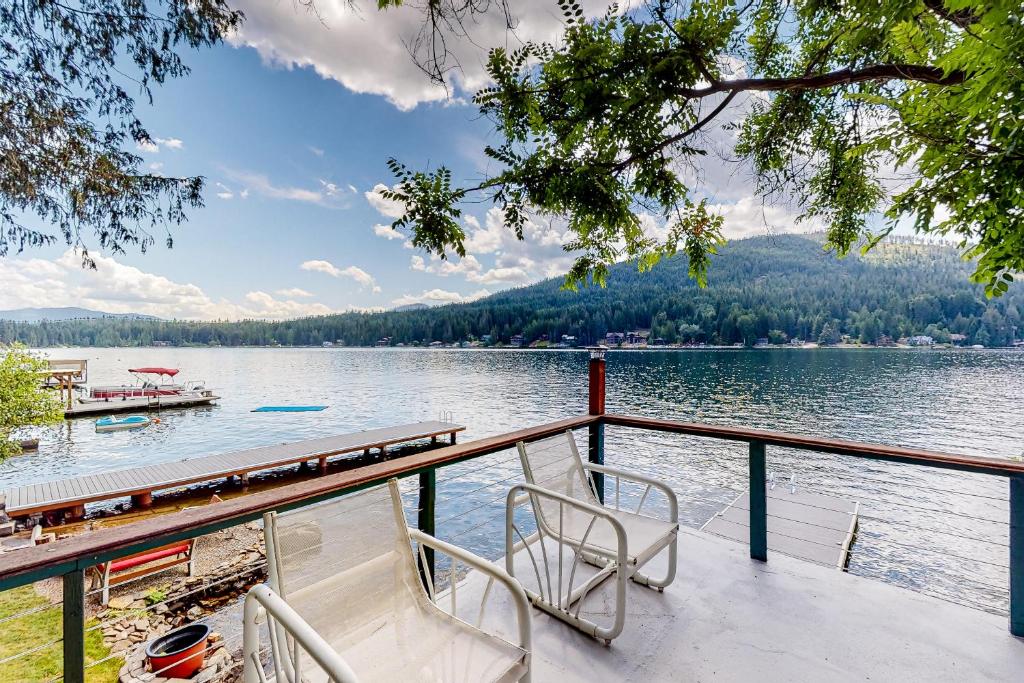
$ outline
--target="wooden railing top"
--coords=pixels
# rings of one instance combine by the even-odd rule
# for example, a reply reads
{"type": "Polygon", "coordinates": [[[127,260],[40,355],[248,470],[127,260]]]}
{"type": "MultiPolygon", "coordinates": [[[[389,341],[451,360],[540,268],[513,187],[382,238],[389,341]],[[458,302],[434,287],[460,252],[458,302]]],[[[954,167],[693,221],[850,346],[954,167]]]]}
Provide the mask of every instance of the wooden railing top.
{"type": "Polygon", "coordinates": [[[532,441],[596,422],[599,418],[592,416],[577,416],[461,444],[457,444],[247,495],[219,503],[158,516],[120,526],[101,529],[60,541],[0,555],[0,590],[85,568],[129,554],[147,550],[168,543],[214,532],[220,529],[258,519],[265,511],[280,511],[314,503],[351,491],[381,483],[393,477],[402,477],[512,447],[519,441],[532,441]]]}
{"type": "Polygon", "coordinates": [[[1024,462],[941,453],[743,428],[610,414],[603,416],[578,416],[366,466],[236,498],[221,503],[159,516],[117,527],[102,529],[54,543],[0,555],[0,590],[58,575],[175,541],[187,539],[253,520],[270,510],[282,511],[322,501],[345,493],[381,483],[392,477],[403,477],[509,448],[519,441],[531,441],[599,422],[629,427],[786,447],[1003,476],[1024,475],[1024,462]]]}
{"type": "Polygon", "coordinates": [[[1000,476],[1024,475],[1024,461],[953,454],[891,446],[872,444],[729,426],[723,426],[614,414],[608,414],[603,417],[606,424],[745,442],[761,442],[769,445],[920,465],[1000,476]]]}

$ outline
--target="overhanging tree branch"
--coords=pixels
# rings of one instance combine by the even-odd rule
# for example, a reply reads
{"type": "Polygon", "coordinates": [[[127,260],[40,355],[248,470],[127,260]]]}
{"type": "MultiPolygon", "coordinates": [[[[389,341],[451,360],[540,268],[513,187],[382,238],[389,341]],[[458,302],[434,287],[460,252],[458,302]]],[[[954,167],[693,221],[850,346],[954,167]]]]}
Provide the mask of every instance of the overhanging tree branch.
{"type": "Polygon", "coordinates": [[[858,69],[843,69],[816,75],[781,78],[765,78],[743,79],[716,82],[705,88],[683,88],[676,91],[679,95],[690,98],[701,98],[722,92],[808,90],[824,89],[863,82],[896,80],[913,81],[946,86],[961,84],[966,80],[966,74],[958,71],[948,73],[938,67],[909,64],[880,64],[858,69]]]}

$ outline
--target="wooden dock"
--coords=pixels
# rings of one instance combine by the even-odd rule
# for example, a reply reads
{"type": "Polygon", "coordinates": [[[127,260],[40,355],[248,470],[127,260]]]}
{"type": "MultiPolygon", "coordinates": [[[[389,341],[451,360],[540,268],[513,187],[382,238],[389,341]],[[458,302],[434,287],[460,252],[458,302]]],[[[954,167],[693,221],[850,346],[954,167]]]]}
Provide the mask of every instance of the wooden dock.
{"type": "MultiPolygon", "coordinates": [[[[858,523],[859,504],[848,500],[781,487],[767,491],[767,533],[768,549],[820,564],[845,570],[858,523]]],[[[708,521],[700,530],[743,543],[749,543],[749,494],[743,493],[708,521]]]]}
{"type": "Polygon", "coordinates": [[[221,398],[209,390],[198,393],[192,393],[181,395],[167,395],[122,399],[112,399],[108,401],[72,402],[65,408],[65,418],[88,417],[94,417],[116,413],[157,411],[163,409],[192,407],[210,405],[221,398]]]}
{"type": "Polygon", "coordinates": [[[157,464],[11,488],[3,492],[6,496],[6,511],[8,515],[22,517],[39,513],[58,511],[73,519],[84,515],[86,503],[131,496],[133,504],[143,507],[151,505],[152,492],[239,475],[246,482],[249,473],[294,464],[317,461],[321,473],[325,472],[328,458],[335,456],[378,449],[383,453],[387,447],[412,441],[448,435],[452,443],[465,427],[450,422],[428,421],[257,448],[222,454],[157,464]]]}

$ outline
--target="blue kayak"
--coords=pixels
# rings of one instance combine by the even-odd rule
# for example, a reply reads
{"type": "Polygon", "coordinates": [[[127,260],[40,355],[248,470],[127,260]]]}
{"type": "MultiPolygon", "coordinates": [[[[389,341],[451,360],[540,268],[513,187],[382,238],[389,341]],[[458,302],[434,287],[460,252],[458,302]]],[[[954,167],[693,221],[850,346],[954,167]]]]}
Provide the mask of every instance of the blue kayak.
{"type": "Polygon", "coordinates": [[[152,421],[149,417],[141,415],[132,415],[123,417],[108,416],[96,420],[95,425],[96,431],[110,431],[132,429],[148,426],[152,421]]]}

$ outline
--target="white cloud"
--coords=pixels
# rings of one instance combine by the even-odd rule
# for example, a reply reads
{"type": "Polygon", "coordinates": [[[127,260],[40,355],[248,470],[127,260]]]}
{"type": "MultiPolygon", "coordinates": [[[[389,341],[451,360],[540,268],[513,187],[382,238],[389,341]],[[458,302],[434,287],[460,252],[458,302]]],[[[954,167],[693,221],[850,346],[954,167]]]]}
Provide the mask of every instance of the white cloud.
{"type": "Polygon", "coordinates": [[[421,303],[433,305],[470,302],[487,296],[491,293],[487,289],[482,289],[468,295],[464,295],[457,292],[440,289],[430,289],[417,294],[406,294],[391,301],[396,306],[400,306],[421,303]]]}
{"type": "MultiPolygon", "coordinates": [[[[321,77],[336,80],[353,92],[383,95],[401,110],[408,110],[423,102],[443,101],[449,96],[445,88],[430,82],[408,55],[407,45],[414,44],[424,23],[423,11],[412,3],[378,12],[373,3],[352,3],[348,0],[317,0],[314,11],[307,11],[293,3],[240,0],[235,7],[245,12],[246,22],[228,41],[237,46],[245,45],[257,50],[265,62],[287,68],[312,67],[321,77]]],[[[460,70],[451,72],[449,80],[456,93],[475,90],[486,84],[485,64],[487,47],[510,43],[503,13],[496,6],[468,23],[472,40],[449,40],[460,70]]],[[[550,0],[522,0],[511,5],[518,22],[514,35],[521,40],[554,40],[560,33],[564,23],[559,8],[550,0]]],[[[590,16],[605,12],[608,0],[585,0],[584,6],[590,16]]]]}
{"type": "Polygon", "coordinates": [[[155,172],[161,170],[164,165],[162,162],[153,162],[148,165],[149,169],[155,172]]]}
{"type": "Polygon", "coordinates": [[[372,292],[376,293],[381,291],[374,278],[367,272],[356,266],[350,266],[342,269],[327,261],[323,260],[309,260],[302,263],[299,267],[303,270],[314,272],[321,272],[336,278],[348,277],[352,279],[362,287],[370,288],[372,292]]]}
{"type": "Polygon", "coordinates": [[[261,291],[248,292],[240,302],[211,298],[196,284],[176,282],[164,276],[144,271],[99,254],[91,254],[97,265],[97,270],[82,269],[80,255],[70,250],[52,261],[37,258],[0,260],[0,308],[80,306],[112,313],[140,313],[171,319],[242,319],[246,318],[279,319],[332,313],[337,312],[322,303],[281,300],[261,291]]]}
{"type": "Polygon", "coordinates": [[[329,182],[321,179],[319,181],[324,192],[328,196],[334,196],[341,192],[341,188],[333,182],[329,182]]]}
{"type": "Polygon", "coordinates": [[[231,200],[234,196],[234,192],[229,188],[220,182],[216,182],[215,185],[219,191],[215,193],[217,197],[223,200],[231,200]]]}
{"type": "Polygon", "coordinates": [[[281,296],[293,298],[306,298],[313,297],[313,294],[303,289],[295,287],[296,288],[288,288],[276,290],[275,293],[281,296]]]}
{"type": "Polygon", "coordinates": [[[283,199],[308,202],[320,204],[324,204],[325,196],[322,192],[301,188],[275,185],[264,174],[234,171],[225,172],[232,180],[248,186],[244,192],[248,197],[248,189],[253,190],[264,196],[275,199],[283,199]]]}
{"type": "Polygon", "coordinates": [[[405,213],[405,207],[404,203],[398,201],[387,199],[381,193],[389,188],[385,185],[379,182],[373,189],[364,193],[364,195],[371,206],[384,216],[390,218],[399,218],[405,213]]]}
{"type": "Polygon", "coordinates": [[[376,224],[373,227],[374,234],[389,240],[403,239],[403,235],[394,229],[389,225],[376,224]]]}
{"type": "Polygon", "coordinates": [[[310,145],[306,148],[314,155],[319,157],[323,157],[325,153],[323,149],[310,145]]]}
{"type": "Polygon", "coordinates": [[[734,203],[726,204],[709,205],[709,209],[724,216],[723,233],[727,238],[736,239],[772,233],[795,232],[811,232],[823,230],[825,226],[819,219],[807,219],[797,223],[799,212],[789,207],[779,204],[765,204],[759,197],[747,196],[734,203]]]}
{"type": "Polygon", "coordinates": [[[136,147],[141,151],[148,153],[158,153],[162,146],[171,149],[181,149],[183,146],[183,141],[176,138],[162,138],[157,137],[136,142],[136,147]]]}

